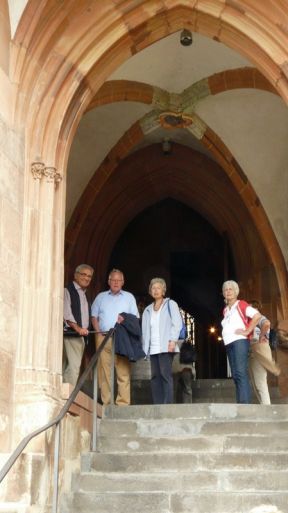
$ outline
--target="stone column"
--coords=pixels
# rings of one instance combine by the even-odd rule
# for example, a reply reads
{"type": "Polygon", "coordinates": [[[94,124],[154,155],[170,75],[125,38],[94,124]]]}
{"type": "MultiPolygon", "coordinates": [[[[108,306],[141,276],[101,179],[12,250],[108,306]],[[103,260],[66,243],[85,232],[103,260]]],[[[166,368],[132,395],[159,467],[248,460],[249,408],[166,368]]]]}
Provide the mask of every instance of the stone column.
{"type": "MultiPolygon", "coordinates": [[[[15,407],[14,442],[17,443],[22,437],[50,420],[61,407],[58,400],[61,383],[62,347],[62,300],[63,278],[63,237],[64,229],[63,208],[64,196],[61,184],[61,174],[53,167],[47,166],[44,162],[38,161],[30,164],[25,180],[22,250],[20,305],[20,316],[15,378],[15,407]]],[[[42,447],[43,441],[41,437],[31,445],[38,450],[42,447]]]]}

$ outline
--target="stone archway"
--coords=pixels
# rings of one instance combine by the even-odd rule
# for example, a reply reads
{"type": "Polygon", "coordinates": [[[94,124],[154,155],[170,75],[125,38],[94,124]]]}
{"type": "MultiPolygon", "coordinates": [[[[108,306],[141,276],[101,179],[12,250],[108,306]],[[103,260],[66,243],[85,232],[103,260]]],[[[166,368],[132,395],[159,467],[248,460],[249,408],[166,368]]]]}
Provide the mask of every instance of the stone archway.
{"type": "MultiPolygon", "coordinates": [[[[59,391],[61,387],[63,263],[65,200],[67,176],[66,169],[72,141],[82,116],[107,78],[120,64],[156,41],[183,28],[184,24],[194,31],[221,42],[246,56],[266,78],[273,88],[288,103],[287,65],[287,35],[283,21],[286,14],[282,3],[272,1],[252,4],[250,0],[234,2],[219,0],[156,0],[151,4],[146,1],[122,0],[107,0],[100,2],[69,0],[63,3],[52,0],[29,0],[11,45],[9,69],[13,92],[10,97],[13,129],[17,134],[24,170],[23,229],[20,274],[20,316],[15,369],[13,376],[14,398],[10,400],[15,410],[10,418],[14,424],[14,436],[9,436],[9,443],[14,444],[31,430],[52,417],[55,410],[59,408],[59,391]]],[[[288,309],[286,303],[287,284],[286,269],[277,241],[271,237],[268,243],[270,254],[277,255],[278,281],[283,302],[281,314],[287,314],[288,309]]],[[[135,208],[119,218],[112,209],[113,237],[103,237],[98,261],[102,267],[115,239],[115,235],[135,213],[135,208]]],[[[227,157],[227,167],[234,157],[220,144],[215,144],[214,134],[207,132],[207,145],[212,145],[219,156],[227,157]]],[[[186,183],[182,173],[177,182],[175,197],[190,203],[191,198],[185,197],[186,183]]],[[[135,189],[126,188],[116,201],[125,207],[125,201],[135,189]]],[[[138,208],[144,208],[147,202],[138,189],[138,208]]],[[[255,202],[255,196],[252,192],[249,201],[255,202]]],[[[225,211],[220,209],[219,216],[225,217],[225,211]]],[[[240,175],[235,169],[235,180],[240,175]]],[[[253,215],[259,215],[257,207],[253,215]]],[[[39,452],[39,446],[31,448],[39,452]]],[[[247,252],[241,254],[247,259],[247,252]]]]}
{"type": "MultiPolygon", "coordinates": [[[[96,285],[96,290],[104,286],[109,258],[113,247],[126,225],[147,206],[152,205],[164,198],[171,197],[197,209],[220,233],[226,233],[231,241],[238,276],[242,283],[244,293],[261,296],[261,292],[258,288],[260,275],[270,267],[270,260],[256,225],[251,222],[251,215],[246,208],[242,198],[233,185],[225,176],[221,167],[204,156],[184,146],[174,144],[173,151],[167,159],[158,144],[135,152],[125,159],[116,168],[98,194],[94,195],[89,204],[89,209],[85,218],[69,261],[72,269],[78,261],[87,259],[95,265],[99,274],[99,280],[96,285]],[[121,175],[121,188],[118,181],[118,175],[121,175]]],[[[277,297],[270,298],[274,314],[277,306],[277,297]]],[[[275,282],[271,289],[279,289],[275,282]]],[[[93,192],[93,186],[88,189],[93,192]]]]}
{"type": "MultiPolygon", "coordinates": [[[[113,173],[118,173],[118,165],[134,147],[145,136],[146,124],[150,133],[152,125],[158,126],[161,122],[160,108],[169,109],[169,94],[166,90],[162,92],[163,106],[161,104],[161,94],[148,85],[124,81],[106,82],[91,102],[94,107],[115,101],[136,101],[157,106],[154,115],[153,111],[133,125],[118,142],[95,172],[78,203],[66,231],[65,257],[68,265],[73,252],[82,229],[87,233],[86,220],[91,219],[99,193],[113,173]]],[[[234,187],[238,192],[257,229],[263,244],[275,269],[280,288],[284,292],[286,285],[286,271],[282,272],[283,266],[281,252],[264,210],[249,181],[233,156],[218,136],[197,115],[191,114],[192,128],[190,128],[204,147],[208,148],[224,170],[234,187]]],[[[220,73],[202,80],[202,87],[197,83],[185,90],[185,101],[188,112],[190,112],[188,100],[190,90],[193,103],[197,103],[197,95],[202,99],[206,95],[217,94],[224,90],[249,86],[275,92],[268,82],[254,68],[243,68],[220,73]]],[[[282,294],[285,303],[286,294],[282,294]]],[[[81,247],[85,247],[82,240],[81,247]]],[[[101,272],[105,271],[101,267],[101,272]]]]}
{"type": "MultiPolygon", "coordinates": [[[[23,244],[21,303],[21,345],[19,342],[16,368],[16,393],[21,386],[23,403],[28,403],[24,383],[32,383],[37,397],[42,396],[43,387],[55,397],[61,371],[61,336],[62,326],[61,313],[62,293],[66,167],[71,144],[80,119],[102,84],[112,71],[131,56],[165,36],[182,29],[184,24],[195,31],[221,42],[241,53],[254,63],[287,103],[288,99],[287,74],[287,35],[281,27],[282,7],[269,4],[253,6],[247,1],[239,1],[236,5],[218,0],[210,1],[178,1],[176,7],[174,0],[156,0],[148,10],[146,2],[108,1],[98,3],[71,1],[64,3],[48,0],[39,4],[38,0],[29,0],[13,41],[11,63],[12,80],[17,86],[14,114],[15,129],[22,133],[25,143],[24,210],[23,222],[24,228],[23,244]],[[36,346],[40,332],[44,332],[41,347],[36,346]]],[[[286,303],[287,281],[285,266],[276,239],[268,242],[278,255],[278,271],[282,277],[279,283],[283,304],[283,314],[288,312],[286,303]]]]}

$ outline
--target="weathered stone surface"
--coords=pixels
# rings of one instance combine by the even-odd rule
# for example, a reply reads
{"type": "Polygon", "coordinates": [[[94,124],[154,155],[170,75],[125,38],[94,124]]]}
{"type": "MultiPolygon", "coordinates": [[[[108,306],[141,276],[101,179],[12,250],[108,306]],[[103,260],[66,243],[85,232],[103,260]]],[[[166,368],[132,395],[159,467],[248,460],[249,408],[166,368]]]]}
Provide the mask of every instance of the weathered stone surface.
{"type": "Polygon", "coordinates": [[[80,511],[83,513],[91,513],[91,511],[97,511],[97,513],[126,513],[129,511],[133,511],[133,513],[169,513],[169,498],[165,493],[141,494],[134,493],[128,494],[121,493],[115,494],[102,494],[92,493],[88,494],[80,493],[76,495],[73,495],[69,498],[65,498],[61,508],[61,513],[76,512],[80,511]]]}
{"type": "Polygon", "coordinates": [[[103,417],[109,419],[130,420],[134,419],[139,420],[144,419],[183,419],[210,419],[216,421],[218,418],[223,421],[223,419],[248,422],[247,421],[261,420],[265,421],[269,420],[288,421],[288,409],[286,405],[254,405],[234,404],[232,403],[228,404],[189,404],[157,405],[136,406],[136,405],[120,408],[113,406],[108,406],[103,409],[103,417]]]}
{"type": "Polygon", "coordinates": [[[143,471],[138,473],[124,472],[126,473],[114,472],[96,472],[85,474],[83,473],[74,477],[72,489],[76,492],[93,492],[102,493],[125,492],[129,493],[134,492],[157,492],[161,491],[179,493],[184,490],[187,492],[202,492],[206,491],[231,492],[242,490],[242,492],[252,492],[264,490],[267,492],[280,491],[286,492],[288,471],[262,471],[260,475],[253,469],[245,470],[245,472],[233,471],[203,471],[187,469],[177,473],[177,478],[175,478],[175,472],[147,472],[143,471]]]}
{"type": "Polygon", "coordinates": [[[209,513],[213,511],[220,513],[287,513],[287,488],[288,476],[287,407],[282,405],[271,407],[262,407],[258,405],[190,405],[141,406],[126,408],[111,407],[106,409],[106,418],[100,421],[100,434],[97,452],[82,455],[81,472],[73,475],[72,492],[63,497],[61,503],[61,513],[78,513],[79,509],[96,513],[117,511],[122,513],[126,510],[170,513],[209,513]],[[202,429],[203,433],[199,436],[198,431],[202,429]]]}

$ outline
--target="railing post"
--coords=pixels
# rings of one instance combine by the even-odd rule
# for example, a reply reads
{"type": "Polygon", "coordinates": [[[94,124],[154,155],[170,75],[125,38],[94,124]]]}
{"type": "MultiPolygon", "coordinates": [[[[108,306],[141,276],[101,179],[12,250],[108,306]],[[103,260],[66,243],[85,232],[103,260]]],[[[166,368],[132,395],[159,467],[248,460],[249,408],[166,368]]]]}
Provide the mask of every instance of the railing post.
{"type": "Polygon", "coordinates": [[[59,421],[56,425],[55,429],[55,433],[54,456],[54,463],[53,468],[54,466],[53,475],[53,486],[52,509],[52,513],[57,513],[58,507],[58,498],[59,476],[59,468],[60,446],[60,437],[61,431],[60,427],[60,423],[59,421]]]}
{"type": "Polygon", "coordinates": [[[115,357],[115,350],[114,335],[114,331],[111,338],[111,395],[110,404],[113,405],[114,405],[114,375],[115,357]]]}
{"type": "Polygon", "coordinates": [[[92,451],[96,452],[97,448],[97,411],[98,393],[97,372],[98,361],[96,364],[94,368],[93,377],[93,416],[92,423],[93,421],[92,428],[92,451]]]}

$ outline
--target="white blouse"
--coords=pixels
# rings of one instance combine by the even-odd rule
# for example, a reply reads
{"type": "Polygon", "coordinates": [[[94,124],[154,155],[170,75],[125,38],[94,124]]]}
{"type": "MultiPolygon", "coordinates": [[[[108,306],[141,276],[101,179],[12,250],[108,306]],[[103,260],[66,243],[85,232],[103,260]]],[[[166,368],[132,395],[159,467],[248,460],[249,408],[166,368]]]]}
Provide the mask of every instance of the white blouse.
{"type": "MultiPolygon", "coordinates": [[[[237,329],[241,329],[245,330],[246,327],[239,313],[237,306],[239,301],[236,301],[231,308],[227,307],[225,309],[225,314],[221,324],[223,329],[222,333],[222,337],[225,345],[241,339],[246,338],[245,336],[236,334],[235,332],[237,329]]],[[[247,317],[251,318],[259,312],[256,309],[249,305],[247,307],[245,312],[247,317]]]]}
{"type": "Polygon", "coordinates": [[[162,309],[163,303],[162,303],[161,307],[156,312],[153,307],[152,309],[151,320],[150,324],[151,328],[151,332],[150,351],[150,355],[158,354],[161,353],[160,338],[160,325],[159,327],[160,319],[160,313],[162,309]]]}

